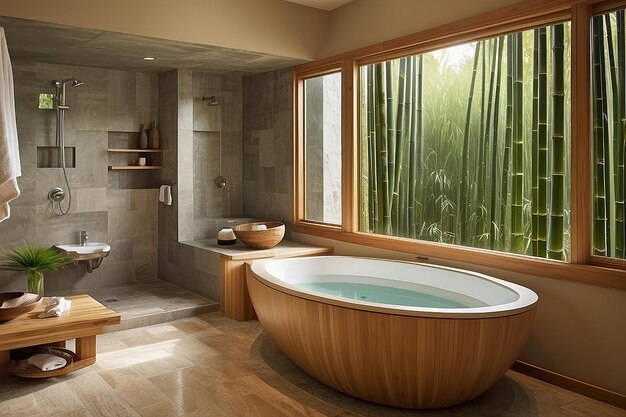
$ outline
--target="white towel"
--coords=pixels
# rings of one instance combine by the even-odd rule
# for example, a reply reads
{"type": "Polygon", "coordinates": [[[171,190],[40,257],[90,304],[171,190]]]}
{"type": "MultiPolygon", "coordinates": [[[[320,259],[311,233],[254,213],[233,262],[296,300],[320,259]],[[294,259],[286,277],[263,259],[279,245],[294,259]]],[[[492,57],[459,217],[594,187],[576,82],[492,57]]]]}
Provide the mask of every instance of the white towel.
{"type": "Polygon", "coordinates": [[[167,186],[166,185],[162,185],[160,186],[159,195],[159,202],[164,202],[165,200],[165,191],[167,186]]]}
{"type": "Polygon", "coordinates": [[[50,371],[58,369],[63,368],[67,363],[66,359],[55,355],[47,354],[35,354],[28,359],[28,363],[35,366],[43,371],[50,371]]]}
{"type": "Polygon", "coordinates": [[[0,222],[10,217],[10,209],[8,203],[19,196],[20,192],[18,186],[16,178],[21,176],[21,170],[15,114],[14,93],[12,69],[5,36],[4,29],[0,27],[0,222]]]}
{"type": "Polygon", "coordinates": [[[159,202],[161,202],[168,206],[172,204],[171,186],[167,185],[163,185],[160,187],[159,196],[159,202]]]}
{"type": "Polygon", "coordinates": [[[51,297],[48,302],[47,306],[45,307],[44,312],[40,313],[39,318],[57,317],[70,310],[71,304],[71,300],[67,300],[63,297],[51,297]]]}

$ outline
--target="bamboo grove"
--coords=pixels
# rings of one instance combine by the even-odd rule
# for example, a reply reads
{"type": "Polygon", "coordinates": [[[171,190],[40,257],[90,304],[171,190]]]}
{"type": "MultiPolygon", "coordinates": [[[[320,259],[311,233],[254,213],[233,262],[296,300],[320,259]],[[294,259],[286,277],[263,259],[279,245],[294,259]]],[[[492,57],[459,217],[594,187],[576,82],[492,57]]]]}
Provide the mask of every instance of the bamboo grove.
{"type": "Polygon", "coordinates": [[[624,124],[626,117],[625,93],[626,61],[626,36],[623,10],[611,13],[592,18],[592,87],[594,176],[593,181],[593,255],[626,258],[625,241],[624,200],[626,184],[624,166],[626,138],[624,124]]]}
{"type": "MultiPolygon", "coordinates": [[[[459,47],[369,65],[361,67],[361,192],[362,198],[361,231],[454,244],[567,261],[569,253],[570,32],[568,23],[555,26],[507,35],[459,47]]],[[[624,174],[622,151],[622,164],[614,168],[624,174]]],[[[623,192],[620,200],[623,215],[623,192]]]]}

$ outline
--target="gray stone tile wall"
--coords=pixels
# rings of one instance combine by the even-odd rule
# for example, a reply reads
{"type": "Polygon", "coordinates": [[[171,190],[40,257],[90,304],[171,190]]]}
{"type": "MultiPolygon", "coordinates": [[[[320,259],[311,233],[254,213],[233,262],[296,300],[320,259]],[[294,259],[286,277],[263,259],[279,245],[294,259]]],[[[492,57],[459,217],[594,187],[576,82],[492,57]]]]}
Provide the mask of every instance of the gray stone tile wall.
{"type": "Polygon", "coordinates": [[[289,68],[251,76],[244,77],[243,82],[243,206],[244,216],[268,220],[278,220],[290,225],[293,217],[293,70],[289,68]]]}
{"type": "MultiPolygon", "coordinates": [[[[15,90],[16,112],[23,175],[18,180],[22,195],[11,204],[11,219],[0,223],[0,251],[24,241],[45,246],[61,243],[77,243],[79,230],[87,230],[91,241],[108,242],[112,248],[111,254],[94,273],[88,275],[84,266],[71,265],[61,272],[46,274],[45,286],[48,293],[71,288],[96,288],[157,277],[157,205],[158,191],[154,189],[125,189],[135,181],[132,176],[121,180],[111,178],[116,174],[108,171],[108,131],[137,132],[142,121],[158,119],[158,75],[62,65],[13,62],[15,90]],[[67,89],[67,103],[70,107],[65,118],[66,145],[76,147],[76,168],[67,169],[73,193],[72,210],[67,216],[58,217],[52,213],[47,193],[54,185],[66,189],[61,168],[37,168],[37,146],[55,146],[55,111],[37,109],[38,94],[52,92],[50,81],[74,76],[84,82],[83,86],[67,89]]],[[[27,287],[24,274],[0,271],[0,291],[23,290],[27,287]]]]}
{"type": "MultiPolygon", "coordinates": [[[[160,85],[159,109],[162,132],[169,132],[164,142],[164,167],[161,178],[163,183],[175,180],[173,206],[159,206],[159,278],[214,300],[220,300],[219,277],[219,259],[217,255],[181,242],[215,237],[220,227],[228,223],[231,217],[241,217],[243,212],[242,125],[242,81],[240,76],[220,76],[182,69],[160,74],[160,85]],[[219,189],[214,186],[215,177],[220,173],[227,178],[227,188],[219,189]],[[213,95],[218,98],[220,105],[208,107],[201,97],[213,95]]],[[[240,218],[236,222],[246,221],[240,218]]]]}

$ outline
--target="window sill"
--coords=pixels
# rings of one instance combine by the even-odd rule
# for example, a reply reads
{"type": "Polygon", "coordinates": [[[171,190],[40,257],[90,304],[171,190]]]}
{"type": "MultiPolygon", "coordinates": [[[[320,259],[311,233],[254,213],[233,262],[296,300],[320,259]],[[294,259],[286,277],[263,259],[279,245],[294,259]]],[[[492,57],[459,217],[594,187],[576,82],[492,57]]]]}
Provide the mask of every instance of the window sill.
{"type": "Polygon", "coordinates": [[[459,262],[471,265],[494,268],[512,272],[605,287],[622,290],[626,290],[626,270],[618,268],[584,264],[575,264],[551,260],[541,259],[524,256],[445,244],[357,232],[346,232],[335,226],[322,225],[305,222],[298,222],[293,225],[293,230],[296,232],[353,244],[413,254],[424,257],[430,257],[459,262]]]}

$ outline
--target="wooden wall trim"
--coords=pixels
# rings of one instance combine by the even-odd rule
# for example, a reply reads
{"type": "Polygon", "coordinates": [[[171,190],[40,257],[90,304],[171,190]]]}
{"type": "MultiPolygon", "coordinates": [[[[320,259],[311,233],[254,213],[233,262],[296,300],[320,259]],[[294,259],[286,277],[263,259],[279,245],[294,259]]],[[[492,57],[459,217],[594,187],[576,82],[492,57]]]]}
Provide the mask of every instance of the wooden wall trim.
{"type": "Polygon", "coordinates": [[[536,366],[522,361],[516,361],[510,369],[514,371],[568,390],[606,403],[626,410],[626,396],[616,392],[612,391],[565,376],[536,366]]]}

